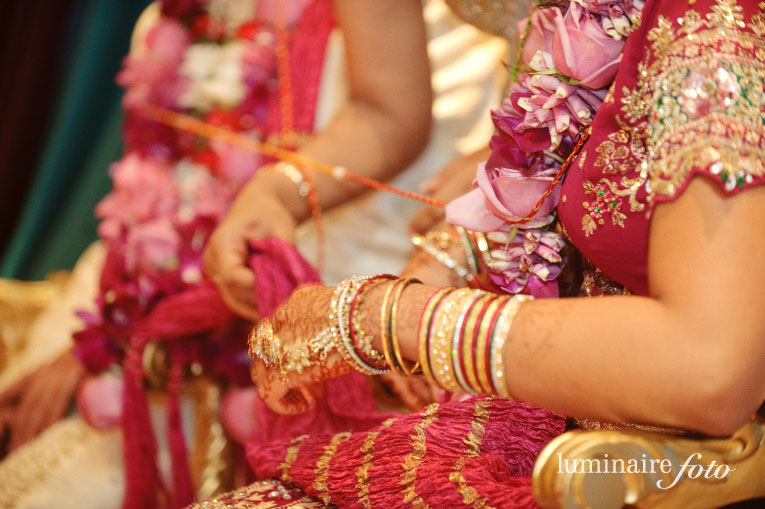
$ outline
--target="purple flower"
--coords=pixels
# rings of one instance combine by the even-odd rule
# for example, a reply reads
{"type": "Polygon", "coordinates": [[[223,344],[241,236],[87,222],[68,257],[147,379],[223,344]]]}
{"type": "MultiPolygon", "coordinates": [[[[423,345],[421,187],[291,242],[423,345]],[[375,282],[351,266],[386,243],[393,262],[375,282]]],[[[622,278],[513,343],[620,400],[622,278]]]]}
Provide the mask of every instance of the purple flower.
{"type": "Polygon", "coordinates": [[[487,235],[490,245],[489,259],[484,261],[492,282],[509,293],[525,293],[538,297],[558,297],[558,289],[556,280],[562,272],[565,260],[560,253],[565,244],[560,235],[554,232],[537,229],[527,229],[508,232],[492,232],[487,235]]]}

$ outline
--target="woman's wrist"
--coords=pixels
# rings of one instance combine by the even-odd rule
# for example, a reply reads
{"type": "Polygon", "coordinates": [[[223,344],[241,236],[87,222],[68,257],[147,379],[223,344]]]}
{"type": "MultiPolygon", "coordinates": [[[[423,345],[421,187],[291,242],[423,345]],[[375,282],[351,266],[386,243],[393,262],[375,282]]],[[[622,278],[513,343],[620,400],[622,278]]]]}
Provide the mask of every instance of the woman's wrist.
{"type": "MultiPolygon", "coordinates": [[[[293,218],[296,223],[300,223],[310,216],[310,210],[306,197],[302,191],[306,189],[304,185],[290,177],[289,171],[277,167],[279,163],[262,167],[254,177],[252,177],[240,194],[245,206],[249,206],[257,200],[267,196],[271,197],[279,202],[293,218]]],[[[236,202],[241,202],[238,197],[236,202]]],[[[235,201],[234,207],[238,206],[235,201]]],[[[296,168],[294,171],[299,172],[296,168]]]]}

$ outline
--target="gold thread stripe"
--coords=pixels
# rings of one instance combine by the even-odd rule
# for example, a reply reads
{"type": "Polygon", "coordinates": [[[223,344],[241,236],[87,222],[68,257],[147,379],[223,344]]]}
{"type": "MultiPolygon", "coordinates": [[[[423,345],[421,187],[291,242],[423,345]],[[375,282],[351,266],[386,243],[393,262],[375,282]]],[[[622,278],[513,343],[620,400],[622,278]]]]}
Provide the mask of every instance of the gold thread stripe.
{"type": "Polygon", "coordinates": [[[329,474],[329,468],[331,460],[337,451],[339,444],[348,440],[351,436],[351,432],[342,432],[334,435],[328,445],[324,447],[324,452],[317,462],[315,472],[315,479],[312,487],[316,489],[319,497],[325,505],[330,505],[331,498],[327,484],[329,474]]]}
{"type": "Polygon", "coordinates": [[[280,464],[278,468],[281,473],[280,479],[283,481],[291,481],[291,477],[289,475],[289,471],[292,465],[296,460],[298,456],[300,448],[303,442],[309,436],[305,434],[297,437],[292,440],[286,450],[285,460],[280,464]]]}
{"type": "Polygon", "coordinates": [[[488,500],[480,496],[476,490],[470,486],[464,476],[462,471],[468,459],[478,457],[485,432],[485,426],[490,417],[489,407],[494,399],[490,397],[476,401],[474,408],[473,417],[471,424],[471,429],[467,437],[464,441],[466,448],[463,455],[457,461],[452,471],[449,476],[450,481],[456,485],[456,490],[463,498],[464,505],[471,505],[478,509],[487,509],[492,507],[488,505],[488,500]]]}
{"type": "Polygon", "coordinates": [[[421,462],[426,452],[426,436],[425,431],[437,418],[438,404],[434,403],[427,406],[423,411],[421,415],[421,419],[414,427],[414,432],[411,437],[412,452],[405,459],[402,463],[403,471],[401,477],[400,485],[404,486],[404,502],[419,507],[428,507],[417,493],[415,489],[416,471],[421,462]]]}
{"type": "Polygon", "coordinates": [[[371,507],[369,499],[369,472],[373,465],[374,451],[375,440],[382,430],[390,427],[396,419],[392,418],[383,422],[379,430],[368,433],[360,450],[364,454],[361,464],[356,472],[357,483],[356,487],[359,491],[358,502],[367,509],[371,507]]]}

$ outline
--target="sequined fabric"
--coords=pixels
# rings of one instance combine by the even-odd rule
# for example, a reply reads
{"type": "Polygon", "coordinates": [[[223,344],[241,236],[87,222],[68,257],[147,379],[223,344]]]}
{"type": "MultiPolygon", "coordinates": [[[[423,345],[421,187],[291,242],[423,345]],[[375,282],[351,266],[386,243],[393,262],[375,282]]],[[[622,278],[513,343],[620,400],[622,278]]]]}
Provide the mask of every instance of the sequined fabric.
{"type": "Polygon", "coordinates": [[[215,498],[191,505],[189,509],[219,509],[228,508],[251,509],[310,508],[322,508],[326,506],[317,500],[304,494],[300,489],[276,480],[255,481],[249,485],[215,498]]]}
{"type": "Polygon", "coordinates": [[[566,177],[558,210],[561,222],[574,245],[606,275],[637,294],[648,295],[647,258],[651,212],[657,204],[677,199],[695,175],[703,175],[716,181],[726,194],[730,195],[765,182],[765,93],[762,88],[765,77],[765,3],[733,0],[687,0],[674,2],[654,0],[647,2],[642,12],[641,26],[628,40],[616,79],[594,121],[592,135],[582,150],[582,155],[566,177]]]}

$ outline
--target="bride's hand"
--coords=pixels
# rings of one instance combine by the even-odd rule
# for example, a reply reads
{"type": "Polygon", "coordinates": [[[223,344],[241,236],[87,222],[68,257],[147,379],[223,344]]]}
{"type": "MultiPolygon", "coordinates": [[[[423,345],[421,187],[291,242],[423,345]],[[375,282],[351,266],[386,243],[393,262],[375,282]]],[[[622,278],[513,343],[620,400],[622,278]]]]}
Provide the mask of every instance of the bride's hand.
{"type": "MultiPolygon", "coordinates": [[[[316,361],[299,372],[281,373],[278,367],[268,366],[260,359],[254,359],[251,368],[251,377],[257,386],[261,399],[273,410],[282,414],[294,414],[306,412],[314,408],[317,398],[323,397],[323,381],[349,373],[353,369],[345,362],[336,350],[332,350],[323,362],[316,361]]],[[[334,291],[334,287],[310,286],[295,291],[288,301],[277,310],[272,320],[274,334],[279,337],[282,347],[302,347],[329,325],[330,302],[334,291]]]]}

